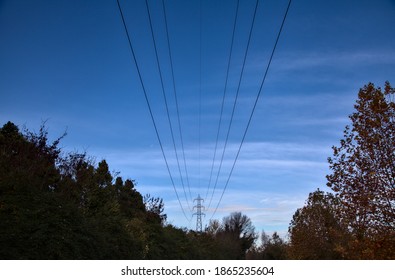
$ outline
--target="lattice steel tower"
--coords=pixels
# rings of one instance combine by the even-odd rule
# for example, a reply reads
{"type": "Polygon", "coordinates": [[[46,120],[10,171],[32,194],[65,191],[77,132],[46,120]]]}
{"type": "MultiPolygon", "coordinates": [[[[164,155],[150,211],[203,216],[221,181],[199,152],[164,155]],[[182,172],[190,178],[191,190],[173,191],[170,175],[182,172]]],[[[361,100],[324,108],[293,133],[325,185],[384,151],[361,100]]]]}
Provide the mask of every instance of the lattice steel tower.
{"type": "Polygon", "coordinates": [[[197,216],[196,227],[196,231],[198,232],[202,232],[202,216],[205,216],[205,214],[201,211],[205,209],[203,205],[202,207],[202,201],[204,201],[205,200],[200,197],[200,193],[196,199],[194,199],[194,203],[196,200],[196,206],[193,207],[193,209],[196,209],[196,212],[192,214],[197,216]]]}

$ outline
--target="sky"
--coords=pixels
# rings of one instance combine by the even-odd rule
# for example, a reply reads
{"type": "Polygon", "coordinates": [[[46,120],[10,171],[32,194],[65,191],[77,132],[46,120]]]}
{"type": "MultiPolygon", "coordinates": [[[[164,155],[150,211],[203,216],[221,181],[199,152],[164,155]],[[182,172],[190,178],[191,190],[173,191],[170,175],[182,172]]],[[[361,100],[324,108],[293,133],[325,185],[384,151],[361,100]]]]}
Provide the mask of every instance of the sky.
{"type": "Polygon", "coordinates": [[[105,159],[113,172],[120,172],[121,177],[135,180],[138,192],[163,198],[169,222],[179,227],[196,229],[195,200],[200,194],[206,209],[203,226],[211,219],[221,219],[233,212],[240,211],[250,217],[257,231],[278,232],[285,237],[294,212],[303,205],[309,193],[319,188],[327,192],[325,175],[330,173],[327,159],[332,153],[331,147],[338,144],[353,108],[359,89],[371,81],[377,86],[384,86],[385,81],[395,82],[395,0],[326,1],[293,0],[263,87],[259,89],[289,0],[259,0],[245,63],[244,59],[256,2],[252,0],[240,0],[231,56],[233,26],[237,4],[237,0],[165,0],[168,42],[162,0],[149,0],[148,4],[163,83],[162,87],[145,0],[120,1],[137,62],[137,68],[132,56],[116,0],[79,1],[75,0],[1,0],[0,5],[0,126],[9,121],[36,132],[44,121],[53,140],[67,130],[67,135],[61,144],[64,151],[86,152],[98,161],[105,159]],[[159,142],[139,77],[139,70],[159,137],[159,142]],[[253,115],[238,157],[235,161],[252,110],[253,115]],[[259,100],[253,112],[253,106],[259,92],[259,100]],[[233,117],[232,110],[236,95],[237,99],[233,117]],[[232,118],[227,142],[226,136],[232,118]],[[173,143],[170,124],[173,130],[173,143]]]}

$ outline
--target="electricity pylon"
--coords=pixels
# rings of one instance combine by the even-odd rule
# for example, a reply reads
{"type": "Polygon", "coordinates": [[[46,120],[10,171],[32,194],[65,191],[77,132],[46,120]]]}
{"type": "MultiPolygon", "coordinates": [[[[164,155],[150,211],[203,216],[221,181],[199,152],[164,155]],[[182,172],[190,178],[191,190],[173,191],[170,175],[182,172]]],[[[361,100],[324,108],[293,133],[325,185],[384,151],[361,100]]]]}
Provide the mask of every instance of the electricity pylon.
{"type": "Polygon", "coordinates": [[[203,206],[202,205],[202,201],[204,201],[205,200],[200,197],[200,193],[196,199],[194,199],[194,203],[196,200],[196,206],[193,207],[193,209],[196,209],[196,212],[192,214],[197,216],[196,227],[196,231],[198,232],[202,232],[202,215],[205,216],[205,214],[201,212],[206,208],[203,206]]]}

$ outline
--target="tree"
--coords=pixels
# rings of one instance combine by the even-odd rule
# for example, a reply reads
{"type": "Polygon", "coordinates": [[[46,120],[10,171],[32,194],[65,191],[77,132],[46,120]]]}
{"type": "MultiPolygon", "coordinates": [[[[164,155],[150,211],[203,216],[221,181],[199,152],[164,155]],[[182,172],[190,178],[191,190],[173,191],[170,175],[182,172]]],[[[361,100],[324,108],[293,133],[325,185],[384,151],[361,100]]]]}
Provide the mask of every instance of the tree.
{"type": "Polygon", "coordinates": [[[314,192],[310,193],[305,206],[296,211],[290,224],[289,231],[290,239],[289,250],[289,257],[293,259],[342,259],[345,245],[347,240],[347,231],[341,223],[341,221],[336,215],[336,211],[340,203],[337,197],[330,193],[325,193],[318,189],[314,192]]]}
{"type": "Polygon", "coordinates": [[[39,134],[35,134],[27,131],[23,135],[13,123],[9,122],[0,129],[0,259],[46,259],[73,258],[77,255],[81,258],[88,258],[97,253],[95,243],[89,240],[90,235],[81,213],[70,201],[64,200],[62,195],[58,191],[61,184],[61,175],[56,168],[60,157],[60,150],[57,146],[60,138],[52,143],[48,143],[47,132],[43,125],[40,129],[39,134]]]}
{"type": "Polygon", "coordinates": [[[360,89],[355,107],[355,112],[350,115],[351,125],[346,127],[339,147],[333,147],[333,156],[328,159],[330,166],[331,174],[327,176],[328,186],[337,193],[342,204],[340,215],[351,229],[354,239],[350,252],[355,252],[350,258],[395,258],[395,113],[394,90],[387,81],[384,90],[377,88],[371,83],[360,89]]]}
{"type": "Polygon", "coordinates": [[[213,236],[215,236],[220,229],[221,229],[221,225],[219,220],[213,219],[215,220],[210,220],[208,225],[204,231],[213,236]]]}
{"type": "Polygon", "coordinates": [[[223,221],[221,227],[215,231],[215,235],[216,239],[220,242],[223,253],[223,258],[230,259],[245,259],[246,255],[246,252],[250,249],[257,237],[254,226],[252,224],[250,218],[240,212],[233,212],[228,216],[223,218],[223,221]]]}
{"type": "Polygon", "coordinates": [[[287,245],[285,241],[279,236],[277,232],[274,232],[271,237],[267,236],[263,231],[261,237],[262,243],[261,247],[262,255],[262,259],[269,260],[282,260],[287,259],[287,245]]]}
{"type": "Polygon", "coordinates": [[[61,137],[50,144],[47,131],[43,125],[38,133],[28,131],[20,132],[17,126],[9,122],[0,129],[0,259],[244,259],[247,251],[251,248],[256,238],[255,230],[249,218],[238,211],[224,218],[222,223],[217,221],[210,224],[211,229],[203,233],[199,233],[178,228],[166,223],[163,200],[149,195],[144,198],[136,189],[133,180],[125,180],[110,173],[108,164],[104,159],[97,164],[84,153],[65,153],[58,147],[61,137]]]}
{"type": "Polygon", "coordinates": [[[164,212],[164,203],[162,198],[156,197],[152,197],[152,196],[148,194],[146,195],[145,195],[143,199],[145,207],[146,210],[148,215],[154,220],[164,225],[166,221],[167,217],[167,216],[164,212]]]}
{"type": "Polygon", "coordinates": [[[247,251],[253,244],[257,237],[255,231],[255,229],[251,222],[250,218],[240,212],[233,212],[228,216],[223,219],[223,229],[225,234],[229,234],[231,238],[235,241],[235,244],[238,244],[240,248],[240,251],[236,259],[244,259],[247,251]]]}
{"type": "Polygon", "coordinates": [[[118,181],[118,204],[119,202],[121,212],[125,217],[130,219],[134,217],[140,217],[140,218],[144,217],[146,211],[145,208],[142,195],[135,189],[134,182],[128,178],[123,184],[119,184],[121,179],[117,179],[116,184],[118,181]]]}
{"type": "MultiPolygon", "coordinates": [[[[16,125],[9,122],[0,129],[0,259],[118,259],[141,258],[145,255],[143,243],[137,232],[129,229],[130,221],[133,217],[126,218],[122,215],[119,202],[116,195],[116,187],[112,185],[112,177],[108,170],[108,164],[102,160],[97,167],[82,154],[69,154],[64,157],[58,147],[61,137],[49,144],[46,130],[43,124],[38,134],[27,131],[21,133],[16,125]]],[[[138,211],[146,211],[140,194],[132,192],[132,199],[140,200],[140,205],[133,203],[127,206],[138,211]]],[[[127,181],[121,186],[131,190],[132,183],[127,181]]]]}
{"type": "Polygon", "coordinates": [[[287,259],[287,252],[288,244],[279,236],[277,232],[274,232],[271,237],[263,230],[260,236],[260,245],[255,244],[248,250],[246,258],[252,260],[283,260],[287,259]]]}

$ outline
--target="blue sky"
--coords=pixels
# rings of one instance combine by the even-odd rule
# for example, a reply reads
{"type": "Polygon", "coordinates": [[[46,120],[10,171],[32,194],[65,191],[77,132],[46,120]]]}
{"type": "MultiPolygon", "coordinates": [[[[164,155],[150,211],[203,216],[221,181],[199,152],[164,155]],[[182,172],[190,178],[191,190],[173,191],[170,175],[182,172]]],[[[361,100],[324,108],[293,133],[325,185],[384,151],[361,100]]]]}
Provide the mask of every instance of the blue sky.
{"type": "MultiPolygon", "coordinates": [[[[44,119],[53,138],[68,130],[62,145],[66,151],[85,151],[97,160],[106,159],[113,170],[121,172],[121,176],[136,180],[138,191],[163,198],[169,222],[182,227],[195,228],[195,218],[191,219],[193,200],[199,194],[207,199],[203,204],[208,208],[213,183],[206,198],[224,88],[236,1],[225,0],[195,1],[166,0],[167,18],[189,185],[187,186],[178,125],[161,1],[148,0],[169,109],[187,198],[184,194],[168,123],[145,4],[143,0],[128,1],[120,0],[154,116],[177,191],[188,218],[183,215],[167,170],[132,59],[116,0],[86,1],[68,0],[48,1],[2,0],[0,7],[0,124],[9,120],[36,131],[44,119]]],[[[331,146],[338,144],[360,87],[370,82],[382,87],[386,79],[395,84],[395,1],[301,1],[293,0],[292,4],[257,107],[233,173],[214,218],[219,219],[234,211],[241,211],[251,218],[257,230],[278,231],[284,236],[295,209],[302,206],[309,193],[318,187],[327,191],[325,177],[329,172],[326,158],[331,155],[331,146]]],[[[206,224],[220,198],[239,146],[288,1],[260,0],[234,117],[217,186],[203,223],[206,224]]],[[[239,78],[255,3],[251,0],[241,0],[223,115],[214,170],[218,168],[239,78]]]]}

